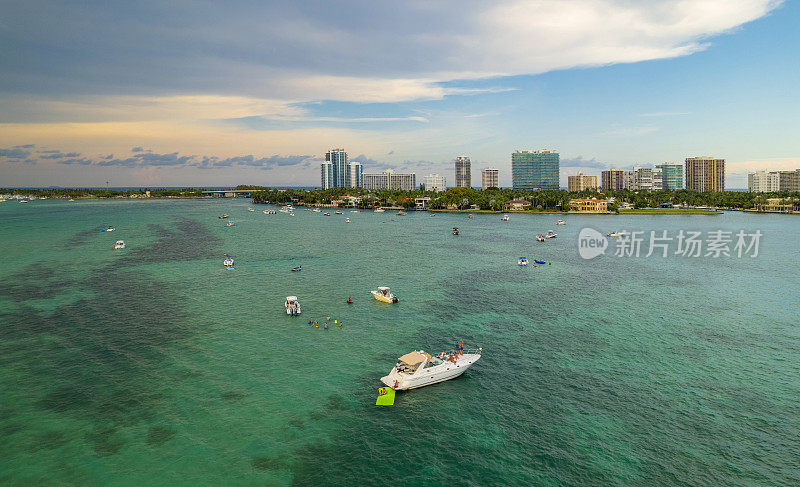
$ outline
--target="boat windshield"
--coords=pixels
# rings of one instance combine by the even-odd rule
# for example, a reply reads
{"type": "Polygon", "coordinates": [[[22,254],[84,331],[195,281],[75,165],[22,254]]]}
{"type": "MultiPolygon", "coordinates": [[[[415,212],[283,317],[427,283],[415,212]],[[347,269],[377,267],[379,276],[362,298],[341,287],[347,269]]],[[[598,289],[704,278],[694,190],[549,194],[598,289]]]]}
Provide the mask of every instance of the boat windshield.
{"type": "Polygon", "coordinates": [[[431,357],[431,358],[425,366],[425,368],[428,368],[437,366],[442,364],[443,362],[442,360],[436,357],[431,357]]]}

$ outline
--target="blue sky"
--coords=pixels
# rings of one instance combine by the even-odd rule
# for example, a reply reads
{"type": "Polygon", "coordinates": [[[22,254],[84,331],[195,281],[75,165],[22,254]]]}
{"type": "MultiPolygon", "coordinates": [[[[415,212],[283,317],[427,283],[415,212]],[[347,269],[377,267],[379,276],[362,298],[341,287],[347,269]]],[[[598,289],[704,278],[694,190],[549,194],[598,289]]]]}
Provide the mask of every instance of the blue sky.
{"type": "Polygon", "coordinates": [[[562,154],[562,185],[570,173],[598,174],[604,168],[684,161],[685,156],[708,155],[727,158],[727,187],[745,188],[747,170],[800,168],[800,82],[797,2],[762,0],[721,1],[615,0],[535,1],[502,0],[488,6],[481,2],[337,2],[240,2],[224,5],[214,2],[31,2],[7,6],[0,26],[0,104],[0,186],[35,185],[98,186],[109,180],[118,186],[263,184],[268,185],[316,185],[320,158],[328,148],[342,147],[365,163],[365,171],[388,169],[442,174],[453,184],[452,158],[465,153],[473,160],[473,184],[479,184],[479,169],[491,165],[501,169],[501,184],[510,185],[510,153],[516,149],[555,149],[562,154]]]}

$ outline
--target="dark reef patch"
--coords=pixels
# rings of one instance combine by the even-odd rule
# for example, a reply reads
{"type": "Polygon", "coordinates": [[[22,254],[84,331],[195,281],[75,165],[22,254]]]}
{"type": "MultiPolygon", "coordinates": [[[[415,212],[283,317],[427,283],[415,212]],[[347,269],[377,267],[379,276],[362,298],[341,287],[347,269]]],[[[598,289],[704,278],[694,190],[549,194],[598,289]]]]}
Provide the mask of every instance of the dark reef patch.
{"type": "Polygon", "coordinates": [[[172,439],[177,433],[177,431],[171,428],[157,426],[155,427],[151,427],[148,431],[146,441],[147,445],[152,445],[159,446],[172,439]]]}

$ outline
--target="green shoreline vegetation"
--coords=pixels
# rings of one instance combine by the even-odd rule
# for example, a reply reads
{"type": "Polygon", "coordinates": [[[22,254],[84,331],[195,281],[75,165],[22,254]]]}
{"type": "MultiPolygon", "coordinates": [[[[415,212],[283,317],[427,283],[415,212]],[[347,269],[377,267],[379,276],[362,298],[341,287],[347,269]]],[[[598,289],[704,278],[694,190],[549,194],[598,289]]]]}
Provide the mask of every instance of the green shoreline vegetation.
{"type": "MultiPolygon", "coordinates": [[[[531,191],[502,188],[489,188],[485,190],[470,188],[451,188],[442,192],[427,191],[423,189],[411,190],[367,190],[359,188],[334,188],[325,190],[281,189],[249,185],[240,185],[230,191],[252,191],[253,202],[282,204],[291,203],[302,205],[330,205],[350,195],[361,199],[352,206],[367,208],[378,206],[394,206],[409,209],[415,209],[415,198],[430,197],[428,209],[443,211],[504,211],[505,202],[515,199],[522,199],[531,203],[531,209],[521,212],[564,213],[569,211],[569,200],[576,198],[614,198],[614,203],[609,206],[609,211],[632,214],[715,213],[711,208],[739,210],[749,210],[769,198],[800,198],[800,192],[753,193],[740,191],[714,192],[704,193],[686,190],[652,192],[621,190],[600,192],[594,191],[569,192],[564,190],[551,190],[531,191]],[[691,208],[660,208],[664,204],[683,205],[691,208]],[[617,208],[623,203],[631,205],[632,209],[617,208]]],[[[0,188],[0,194],[57,199],[192,198],[204,198],[203,190],[194,188],[119,190],[63,188],[0,188]]]]}

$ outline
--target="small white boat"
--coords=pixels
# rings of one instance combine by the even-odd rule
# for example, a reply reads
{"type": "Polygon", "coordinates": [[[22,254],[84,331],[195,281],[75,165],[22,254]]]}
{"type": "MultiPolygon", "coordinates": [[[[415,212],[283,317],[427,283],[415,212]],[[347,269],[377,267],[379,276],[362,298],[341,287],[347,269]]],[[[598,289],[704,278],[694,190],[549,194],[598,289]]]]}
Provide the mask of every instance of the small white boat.
{"type": "Polygon", "coordinates": [[[382,208],[376,208],[374,211],[374,212],[379,213],[383,213],[385,210],[382,208]]]}
{"type": "Polygon", "coordinates": [[[326,212],[322,215],[325,216],[331,216],[331,213],[327,212],[326,212]]]}
{"type": "Polygon", "coordinates": [[[67,200],[70,202],[74,202],[76,200],[72,199],[67,200]]]}
{"type": "Polygon", "coordinates": [[[19,203],[28,203],[28,200],[22,199],[23,200],[19,200],[19,203]]]}
{"type": "Polygon", "coordinates": [[[298,300],[297,296],[288,296],[286,299],[285,306],[287,315],[294,316],[298,316],[301,312],[301,307],[298,300]]]}
{"type": "Polygon", "coordinates": [[[387,303],[396,303],[399,301],[396,295],[392,294],[389,287],[381,286],[375,290],[371,291],[371,293],[375,299],[387,303]]]}
{"type": "Polygon", "coordinates": [[[474,215],[470,213],[468,216],[469,219],[474,219],[474,215]]]}
{"type": "Polygon", "coordinates": [[[230,227],[235,225],[234,224],[233,220],[229,220],[222,226],[226,227],[230,227]]]}
{"type": "Polygon", "coordinates": [[[454,234],[452,235],[458,236],[460,234],[458,229],[457,227],[453,227],[452,233],[454,234]]]}
{"type": "Polygon", "coordinates": [[[318,213],[322,211],[318,208],[316,208],[311,211],[316,212],[318,213]]]}
{"type": "Polygon", "coordinates": [[[234,260],[230,257],[228,256],[224,261],[223,263],[225,267],[229,269],[233,268],[234,264],[234,260]]]}
{"type": "Polygon", "coordinates": [[[335,214],[339,215],[344,213],[340,210],[337,210],[336,209],[335,214]]]}
{"type": "Polygon", "coordinates": [[[518,261],[518,265],[521,266],[528,266],[528,259],[525,257],[519,257],[518,261]]]}
{"type": "Polygon", "coordinates": [[[250,212],[254,212],[255,210],[252,208],[248,208],[249,213],[250,212]]]}
{"type": "Polygon", "coordinates": [[[399,211],[395,214],[398,216],[406,216],[407,214],[407,213],[403,211],[399,211]]]}
{"type": "Polygon", "coordinates": [[[621,236],[624,233],[622,232],[616,231],[612,231],[606,236],[614,238],[621,236]]]}
{"type": "Polygon", "coordinates": [[[281,208],[279,211],[283,213],[289,213],[290,211],[289,209],[285,208],[281,208]]]}
{"type": "Polygon", "coordinates": [[[125,242],[122,240],[117,240],[114,247],[115,250],[120,249],[124,249],[125,247],[125,242]]]}
{"type": "Polygon", "coordinates": [[[565,221],[563,220],[558,220],[556,223],[556,225],[565,225],[565,221]]]}
{"type": "Polygon", "coordinates": [[[536,236],[536,240],[540,242],[544,242],[545,240],[545,236],[539,234],[536,236]]]}
{"type": "Polygon", "coordinates": [[[348,217],[346,220],[346,223],[350,223],[351,221],[348,217]]]}
{"type": "Polygon", "coordinates": [[[383,383],[395,390],[408,390],[438,383],[458,377],[464,373],[469,367],[481,358],[482,349],[464,350],[460,343],[457,349],[449,352],[443,352],[434,357],[422,350],[410,352],[400,357],[392,370],[388,375],[381,378],[383,383]]]}
{"type": "Polygon", "coordinates": [[[115,228],[110,226],[104,231],[109,232],[111,232],[115,231],[115,228]]]}
{"type": "Polygon", "coordinates": [[[223,214],[218,217],[220,219],[225,219],[229,217],[229,215],[225,214],[223,214]]]}
{"type": "Polygon", "coordinates": [[[508,214],[504,214],[501,218],[501,221],[508,222],[510,218],[508,214]]]}
{"type": "Polygon", "coordinates": [[[545,238],[553,238],[557,237],[557,234],[555,233],[551,230],[552,231],[548,231],[548,232],[545,236],[545,238]]]}

